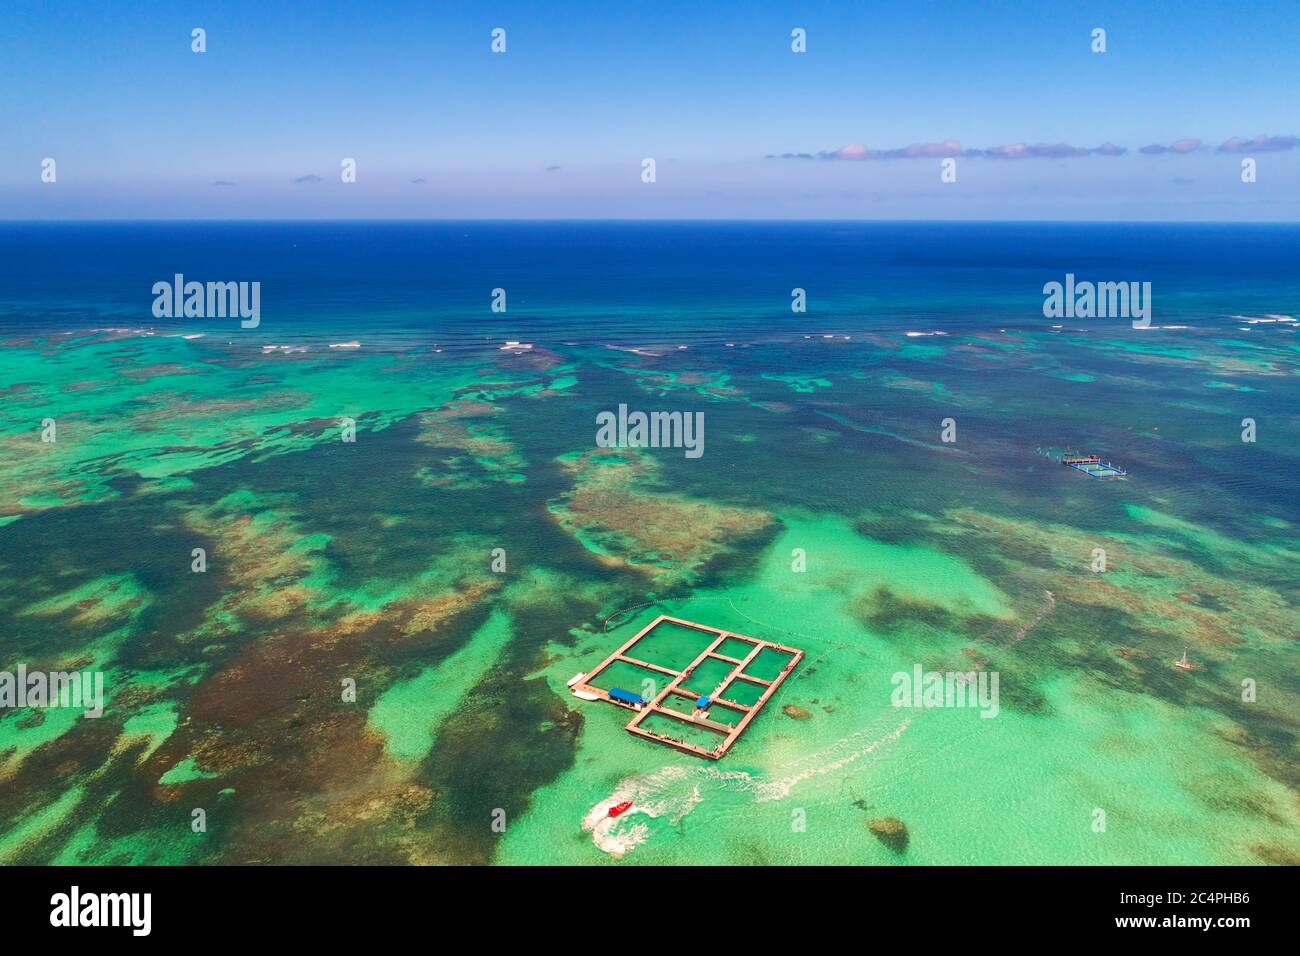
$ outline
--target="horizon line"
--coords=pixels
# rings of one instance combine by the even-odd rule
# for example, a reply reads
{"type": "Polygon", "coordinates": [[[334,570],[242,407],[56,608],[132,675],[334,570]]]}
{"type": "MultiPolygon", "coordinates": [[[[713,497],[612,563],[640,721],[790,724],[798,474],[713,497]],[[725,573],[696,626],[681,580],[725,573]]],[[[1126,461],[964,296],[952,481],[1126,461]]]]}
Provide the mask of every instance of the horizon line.
{"type": "Polygon", "coordinates": [[[179,224],[254,224],[298,224],[379,223],[537,224],[556,223],[658,224],[862,224],[1047,225],[1223,225],[1246,226],[1300,226],[1300,219],[1103,219],[1069,218],[1057,219],[1023,218],[987,219],[804,217],[796,218],[736,217],[640,217],[403,217],[303,217],[291,218],[269,217],[186,217],[140,218],[102,217],[34,219],[0,217],[0,225],[179,224]]]}

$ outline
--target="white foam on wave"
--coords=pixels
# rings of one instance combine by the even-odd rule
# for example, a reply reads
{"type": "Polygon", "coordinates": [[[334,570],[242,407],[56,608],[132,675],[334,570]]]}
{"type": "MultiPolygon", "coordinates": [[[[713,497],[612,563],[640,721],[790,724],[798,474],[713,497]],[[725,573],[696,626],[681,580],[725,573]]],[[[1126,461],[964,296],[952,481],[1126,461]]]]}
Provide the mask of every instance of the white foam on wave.
{"type": "Polygon", "coordinates": [[[105,333],[118,335],[149,336],[155,336],[157,333],[152,329],[140,327],[100,327],[89,330],[94,334],[105,333]]]}
{"type": "Polygon", "coordinates": [[[347,342],[331,343],[328,347],[332,349],[355,349],[361,347],[361,343],[357,340],[345,341],[347,342]]]}
{"type": "Polygon", "coordinates": [[[1238,321],[1242,321],[1249,325],[1268,324],[1294,324],[1300,321],[1290,315],[1282,314],[1274,314],[1270,313],[1262,317],[1256,317],[1240,315],[1233,315],[1231,318],[1238,321]]]}
{"type": "Polygon", "coordinates": [[[659,353],[636,347],[619,346],[611,344],[605,344],[603,347],[607,349],[635,354],[648,357],[662,357],[663,353],[659,353]]]}

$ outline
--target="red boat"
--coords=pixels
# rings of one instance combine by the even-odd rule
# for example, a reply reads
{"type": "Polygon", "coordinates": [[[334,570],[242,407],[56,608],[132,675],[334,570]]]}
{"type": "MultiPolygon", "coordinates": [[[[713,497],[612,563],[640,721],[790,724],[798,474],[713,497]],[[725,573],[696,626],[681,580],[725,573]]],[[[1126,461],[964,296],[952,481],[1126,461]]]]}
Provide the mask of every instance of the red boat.
{"type": "Polygon", "coordinates": [[[609,808],[608,813],[609,817],[616,817],[622,814],[632,807],[632,801],[625,801],[609,808]]]}

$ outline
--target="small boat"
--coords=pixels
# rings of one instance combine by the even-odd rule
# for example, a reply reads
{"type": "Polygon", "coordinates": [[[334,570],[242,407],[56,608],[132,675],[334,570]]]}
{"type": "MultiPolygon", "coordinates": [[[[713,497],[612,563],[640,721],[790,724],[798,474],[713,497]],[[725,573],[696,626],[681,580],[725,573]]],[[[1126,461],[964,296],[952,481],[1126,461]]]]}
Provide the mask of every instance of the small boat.
{"type": "Polygon", "coordinates": [[[589,691],[573,690],[573,696],[585,701],[592,701],[599,700],[600,696],[597,694],[589,691]]]}
{"type": "Polygon", "coordinates": [[[632,801],[624,801],[609,808],[608,813],[609,817],[613,818],[619,816],[631,808],[633,804],[632,801]]]}
{"type": "Polygon", "coordinates": [[[566,686],[571,687],[580,681],[587,675],[584,671],[576,674],[567,682],[566,686]]]}
{"type": "Polygon", "coordinates": [[[1188,660],[1187,649],[1185,649],[1184,654],[1179,660],[1174,662],[1174,666],[1178,667],[1185,670],[1190,670],[1194,669],[1194,665],[1188,660]]]}

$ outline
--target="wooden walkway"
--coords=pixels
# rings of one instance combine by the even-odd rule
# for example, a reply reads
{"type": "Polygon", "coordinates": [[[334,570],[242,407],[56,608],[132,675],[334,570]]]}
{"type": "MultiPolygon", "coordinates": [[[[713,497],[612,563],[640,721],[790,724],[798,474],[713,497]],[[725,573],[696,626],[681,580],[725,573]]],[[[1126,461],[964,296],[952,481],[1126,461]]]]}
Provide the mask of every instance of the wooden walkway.
{"type": "Polygon", "coordinates": [[[660,615],[616,650],[572,687],[572,691],[584,691],[637,712],[625,729],[634,734],[697,756],[718,760],[727,752],[803,657],[804,651],[789,646],[715,628],[666,615],[660,615]],[[713,637],[705,649],[681,672],[639,659],[632,652],[636,644],[665,622],[702,632],[713,637]],[[591,684],[593,679],[616,662],[623,662],[669,676],[673,679],[651,700],[639,707],[610,698],[608,692],[591,684]],[[640,727],[652,713],[690,725],[706,728],[722,737],[713,749],[640,727]],[[771,681],[742,672],[762,651],[769,648],[791,656],[779,674],[771,681]],[[707,660],[718,660],[732,666],[728,674],[714,687],[690,686],[697,668],[707,660]],[[663,705],[671,695],[692,702],[707,695],[713,699],[708,713],[693,712],[690,716],[663,705]],[[760,697],[750,706],[730,699],[726,692],[738,683],[748,684],[761,689],[760,697]],[[743,659],[725,655],[716,650],[729,638],[753,645],[743,659]],[[731,726],[716,719],[715,708],[739,718],[731,726]]]}

